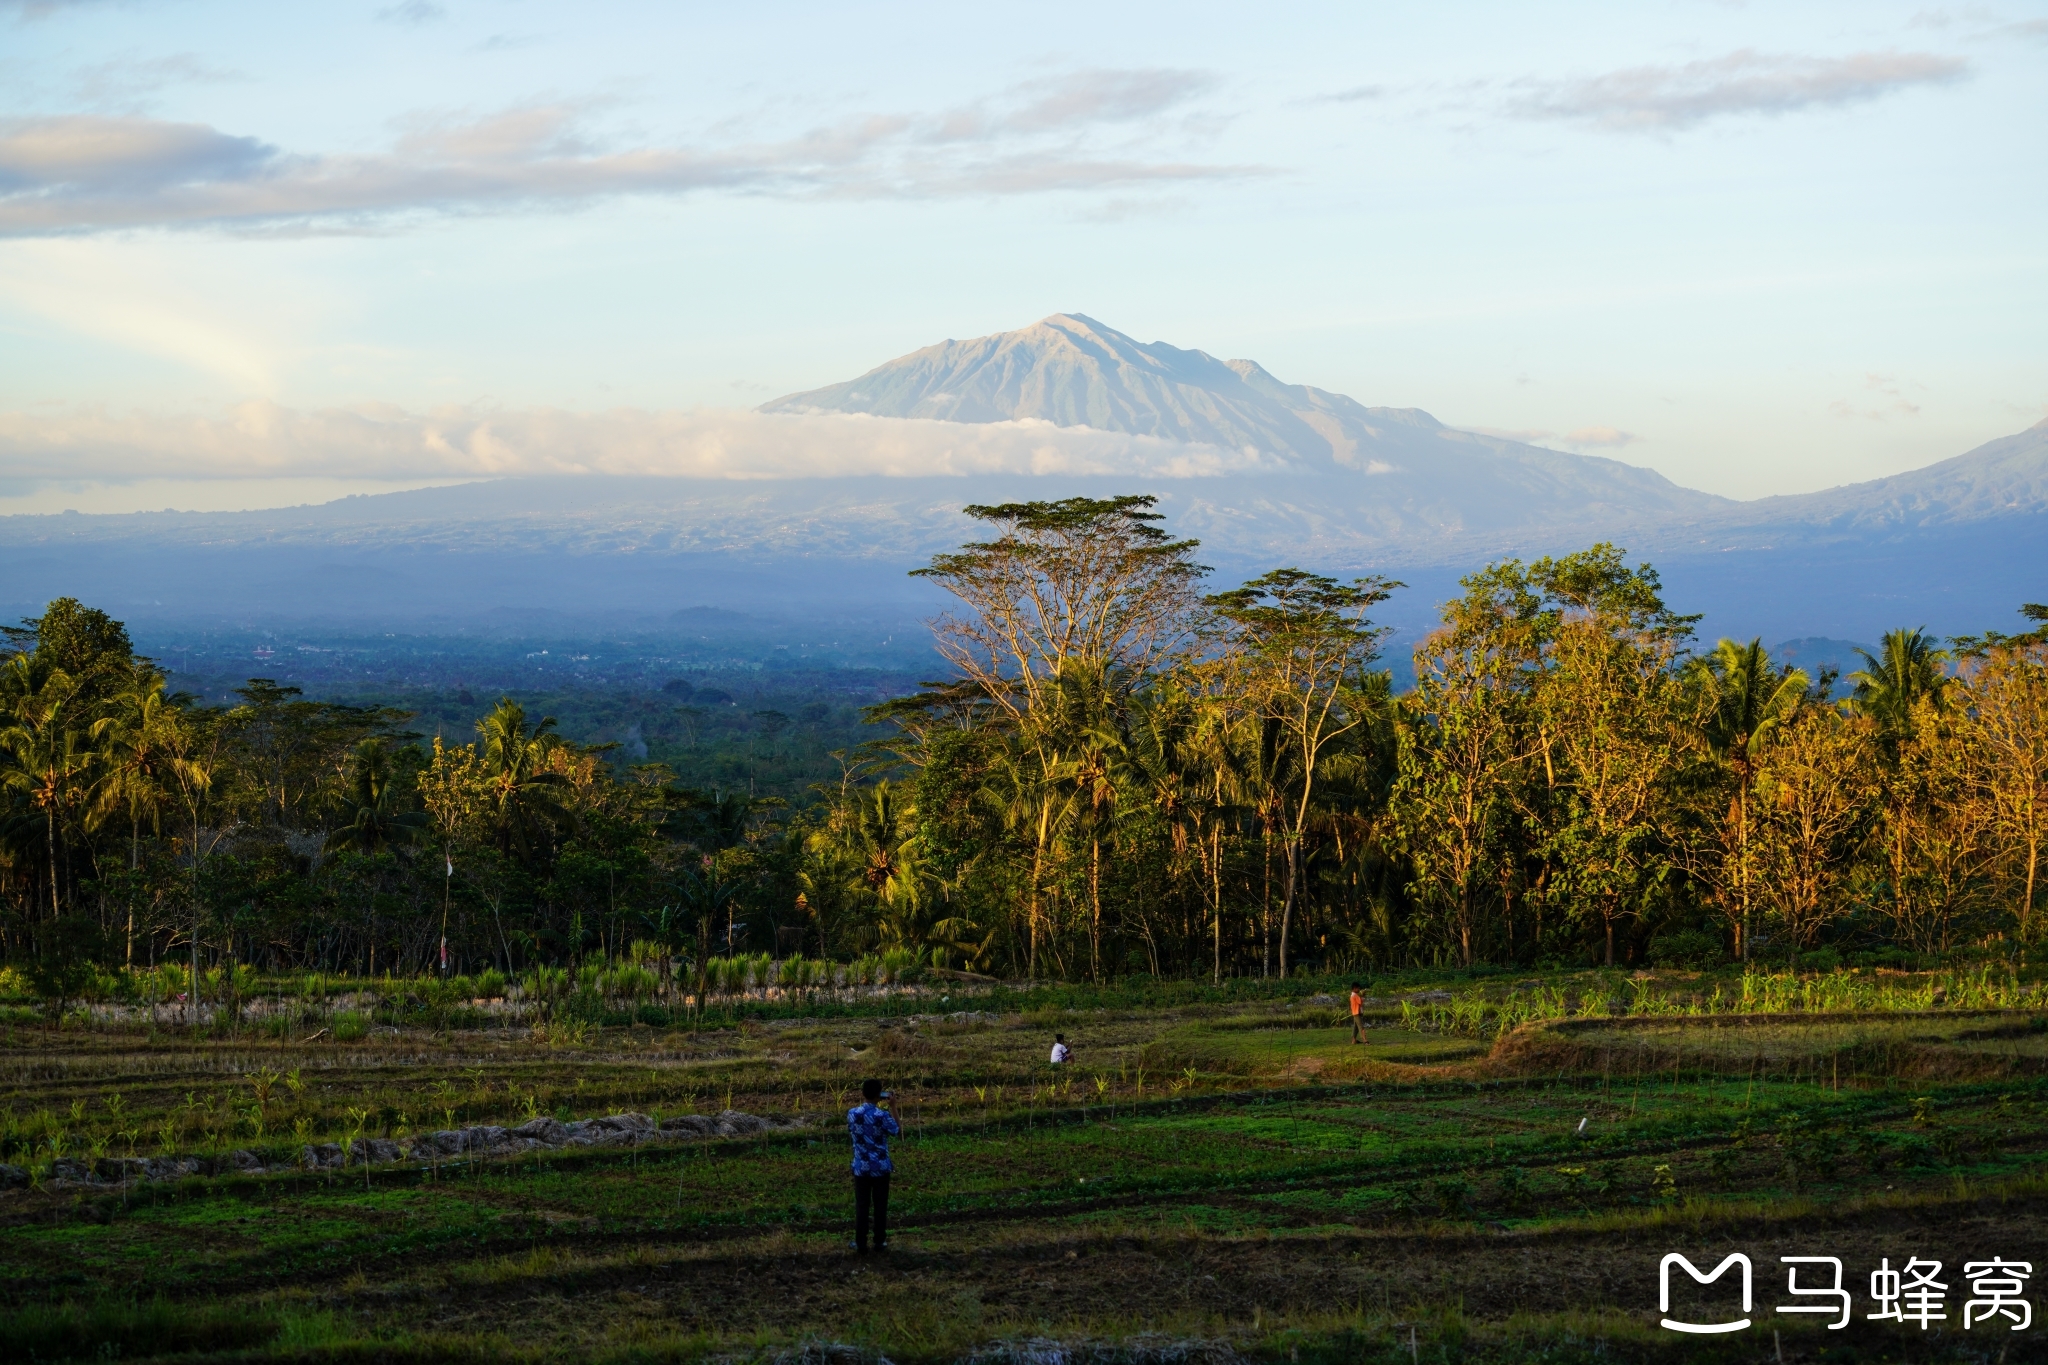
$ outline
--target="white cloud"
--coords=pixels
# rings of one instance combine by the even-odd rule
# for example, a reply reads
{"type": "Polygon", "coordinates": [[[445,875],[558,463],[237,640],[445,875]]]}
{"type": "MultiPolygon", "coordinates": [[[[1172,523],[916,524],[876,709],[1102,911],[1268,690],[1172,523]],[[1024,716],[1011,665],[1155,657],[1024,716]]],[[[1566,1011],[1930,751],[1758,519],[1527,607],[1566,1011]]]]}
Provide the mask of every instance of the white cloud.
{"type": "Polygon", "coordinates": [[[1969,72],[1964,60],[1928,53],[1877,51],[1838,57],[1777,56],[1744,49],[1721,57],[1668,66],[1638,66],[1575,81],[1534,83],[1515,107],[1524,115],[1585,120],[1618,131],[1665,131],[1691,126],[1720,115],[1782,114],[1815,107],[1831,107],[1872,100],[1904,89],[1956,82],[1969,72]]]}
{"type": "Polygon", "coordinates": [[[121,413],[100,409],[0,413],[0,479],[108,480],[146,477],[217,478],[285,477],[408,480],[574,474],[763,479],[864,475],[1113,474],[1190,477],[1281,468],[1272,457],[1156,438],[1027,420],[974,424],[842,414],[773,415],[721,409],[581,413],[557,409],[491,410],[455,406],[421,414],[383,405],[305,411],[256,400],[213,415],[121,413]]]}
{"type": "Polygon", "coordinates": [[[1640,441],[1642,437],[1609,425],[1589,425],[1563,432],[1546,429],[1505,429],[1492,427],[1474,426],[1463,428],[1479,434],[1493,436],[1528,444],[1550,442],[1579,449],[1594,448],[1618,448],[1640,441]]]}
{"type": "Polygon", "coordinates": [[[1140,144],[1173,130],[1141,126],[1107,152],[1091,145],[1093,130],[1155,120],[1214,84],[1205,74],[1173,70],[1086,71],[1014,88],[993,99],[937,114],[865,114],[777,139],[615,147],[589,126],[589,109],[563,104],[519,106],[480,118],[414,118],[386,152],[359,155],[302,154],[207,126],[134,117],[75,115],[0,120],[0,235],[35,236],[146,226],[341,227],[422,212],[467,212],[635,194],[675,194],[719,190],[766,194],[913,198],[1083,192],[1260,175],[1261,167],[1216,164],[1148,151],[1140,144]]]}
{"type": "Polygon", "coordinates": [[[1575,429],[1561,434],[1557,439],[1563,444],[1580,448],[1620,448],[1643,439],[1632,433],[1620,430],[1610,425],[1595,425],[1575,429]]]}

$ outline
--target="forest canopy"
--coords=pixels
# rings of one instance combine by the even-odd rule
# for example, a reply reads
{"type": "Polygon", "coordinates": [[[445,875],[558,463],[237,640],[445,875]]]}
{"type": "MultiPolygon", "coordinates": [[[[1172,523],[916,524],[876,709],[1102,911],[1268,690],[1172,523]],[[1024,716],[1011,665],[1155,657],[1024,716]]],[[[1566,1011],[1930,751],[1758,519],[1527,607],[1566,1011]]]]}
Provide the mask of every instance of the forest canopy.
{"type": "Polygon", "coordinates": [[[423,737],[405,709],[317,700],[273,679],[251,678],[224,707],[182,696],[110,616],[66,597],[13,629],[0,668],[0,932],[10,964],[59,997],[104,970],[155,965],[398,974],[495,968],[508,974],[654,954],[676,968],[748,952],[838,958],[885,952],[950,969],[1032,978],[1265,975],[1406,965],[1892,961],[2022,951],[2039,936],[2040,853],[2048,807],[2048,609],[2023,607],[2030,631],[1943,640],[1899,628],[1846,679],[1806,675],[1750,640],[1701,644],[1653,570],[1611,546],[1476,571],[1413,650],[1415,686],[1396,692],[1371,612],[1402,584],[1283,568],[1216,590],[1193,542],[1168,535],[1147,496],[970,507],[987,534],[917,571],[956,600],[933,630],[948,675],[871,709],[872,740],[841,755],[843,776],[794,802],[687,786],[666,766],[562,738],[554,721],[504,698],[467,738],[423,737]]]}

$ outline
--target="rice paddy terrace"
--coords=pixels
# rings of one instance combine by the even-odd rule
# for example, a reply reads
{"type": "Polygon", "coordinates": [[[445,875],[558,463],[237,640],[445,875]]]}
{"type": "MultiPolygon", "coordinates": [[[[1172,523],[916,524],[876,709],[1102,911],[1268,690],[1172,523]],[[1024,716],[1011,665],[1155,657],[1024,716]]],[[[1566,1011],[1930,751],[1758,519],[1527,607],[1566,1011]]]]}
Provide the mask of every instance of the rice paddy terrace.
{"type": "Polygon", "coordinates": [[[1914,978],[1888,989],[1611,978],[1582,975],[1376,997],[1362,1047],[1332,996],[1158,1003],[1106,993],[1084,1008],[1018,996],[947,1002],[944,1013],[750,1018],[698,1028],[371,1028],[358,1041],[18,1023],[0,1031],[0,1337],[10,1358],[504,1360],[828,1359],[1713,1360],[2022,1360],[2048,1358],[2048,1324],[1972,1311],[1968,1263],[2028,1261],[2033,1308],[2048,1261],[2048,1012],[2029,987],[1914,978]],[[902,1119],[887,1257],[851,1255],[843,1112],[868,1074],[886,1080],[902,1119]],[[1678,1334],[1659,1320],[1729,1316],[1728,1282],[1658,1291],[1663,1258],[1678,1252],[1704,1271],[1739,1251],[1754,1265],[1752,1326],[1720,1335],[1678,1334]],[[1872,1319],[1871,1272],[1940,1260],[1942,1319],[1872,1319]],[[1852,1318],[1787,1314],[1785,1256],[1838,1257],[1852,1318]],[[1073,1066],[1046,1065],[1054,1028],[1076,1046],[1073,1066]]]}

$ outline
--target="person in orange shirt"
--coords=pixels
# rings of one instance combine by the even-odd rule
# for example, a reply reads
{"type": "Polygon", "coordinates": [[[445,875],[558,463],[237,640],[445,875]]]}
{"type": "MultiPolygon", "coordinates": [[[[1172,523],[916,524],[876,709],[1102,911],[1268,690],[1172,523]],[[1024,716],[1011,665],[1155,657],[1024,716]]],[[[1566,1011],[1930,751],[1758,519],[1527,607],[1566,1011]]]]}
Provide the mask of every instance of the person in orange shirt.
{"type": "Polygon", "coordinates": [[[1366,1036],[1362,1021],[1362,1012],[1364,1000],[1361,985],[1353,984],[1349,999],[1354,1044],[1365,1044],[1366,1036]]]}

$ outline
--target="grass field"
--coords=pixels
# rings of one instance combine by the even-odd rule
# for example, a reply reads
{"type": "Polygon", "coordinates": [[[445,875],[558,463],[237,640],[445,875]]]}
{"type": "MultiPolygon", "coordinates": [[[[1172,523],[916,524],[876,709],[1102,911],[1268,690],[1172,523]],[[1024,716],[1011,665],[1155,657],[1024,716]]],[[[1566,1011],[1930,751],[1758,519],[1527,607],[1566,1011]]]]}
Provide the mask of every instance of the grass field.
{"type": "Polygon", "coordinates": [[[1221,1360],[2024,1360],[2048,1358],[2048,1325],[1962,1324],[1966,1260],[2048,1261],[2048,1019],[2039,1008],[1940,1008],[1910,1012],[1578,1015],[1460,1029],[1446,1012],[1377,1001],[1370,1045],[1359,1047],[1329,1000],[1205,1001],[1194,991],[1176,1005],[1012,1010],[951,1018],[766,1019],[715,1029],[604,1028],[544,1043],[524,1029],[376,1031],[356,1042],[26,1026],[0,1031],[0,1155],[31,1181],[0,1196],[0,1347],[11,1359],[636,1360],[1221,1360]],[[730,1110],[775,1120],[762,1135],[299,1170],[306,1142],[637,1111],[660,1119],[730,1110]],[[843,1110],[869,1073],[890,1083],[902,1118],[888,1258],[851,1256],[843,1110]],[[1658,1263],[1674,1251],[1707,1268],[1737,1250],[1756,1265],[1756,1327],[1718,1338],[1658,1328],[1658,1263]],[[1948,1319],[1929,1328],[1865,1320],[1869,1271],[1916,1257],[1944,1261],[1948,1319]],[[1848,1330],[1779,1313],[1786,1255],[1840,1256],[1857,1306],[1848,1330]],[[64,1179],[111,1157],[207,1153],[221,1171],[173,1181],[64,1179]],[[1055,1027],[1076,1043],[1077,1065],[1056,1071],[1043,1062],[1055,1027]],[[230,1150],[271,1171],[237,1173],[230,1150]]]}

